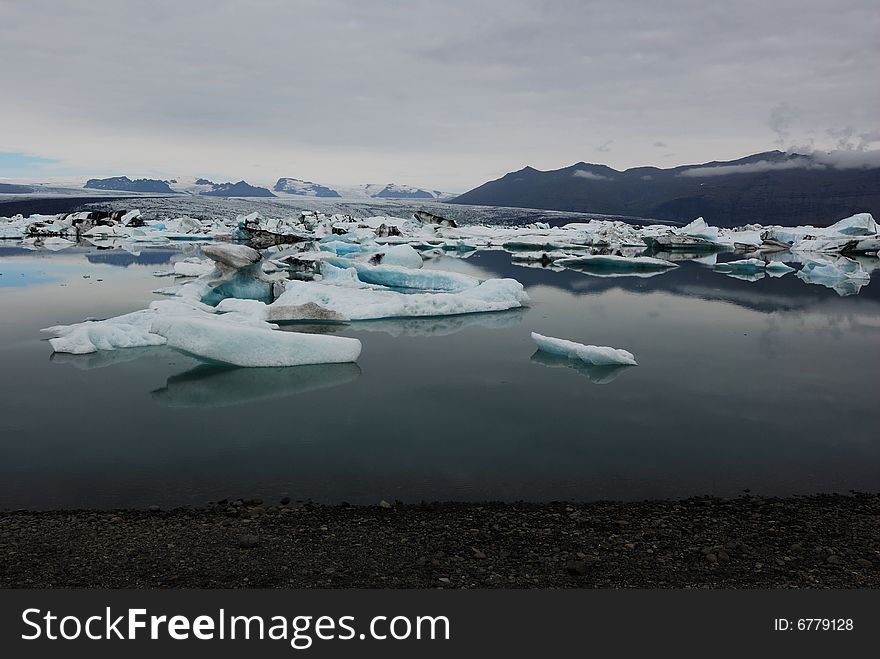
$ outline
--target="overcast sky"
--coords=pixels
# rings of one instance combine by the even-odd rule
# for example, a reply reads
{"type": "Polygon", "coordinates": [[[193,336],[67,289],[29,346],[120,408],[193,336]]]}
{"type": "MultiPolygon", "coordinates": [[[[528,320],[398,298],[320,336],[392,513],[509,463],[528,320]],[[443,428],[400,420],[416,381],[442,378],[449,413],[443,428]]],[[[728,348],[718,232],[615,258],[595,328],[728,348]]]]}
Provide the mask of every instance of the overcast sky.
{"type": "Polygon", "coordinates": [[[876,0],[603,1],[471,0],[417,0],[374,2],[356,0],[129,2],[120,0],[68,3],[0,0],[0,152],[7,153],[1,175],[20,173],[161,176],[187,174],[266,183],[284,175],[326,183],[399,182],[457,192],[527,165],[549,170],[581,161],[605,163],[619,169],[639,165],[664,166],[734,158],[773,148],[869,150],[880,148],[880,13],[876,0]]]}

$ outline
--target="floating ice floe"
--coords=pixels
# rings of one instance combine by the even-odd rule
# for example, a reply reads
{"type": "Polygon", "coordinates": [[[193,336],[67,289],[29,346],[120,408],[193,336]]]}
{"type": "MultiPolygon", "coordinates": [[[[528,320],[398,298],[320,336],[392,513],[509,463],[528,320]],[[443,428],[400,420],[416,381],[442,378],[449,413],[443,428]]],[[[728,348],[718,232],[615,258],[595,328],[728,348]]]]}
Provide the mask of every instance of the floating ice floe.
{"type": "Polygon", "coordinates": [[[539,350],[555,355],[585,362],[597,366],[620,365],[637,365],[634,355],[626,350],[602,346],[586,345],[562,339],[545,336],[532,331],[531,336],[539,350]]]}
{"type": "Polygon", "coordinates": [[[158,276],[191,277],[198,277],[210,274],[214,272],[215,268],[214,262],[209,259],[203,259],[196,257],[190,257],[180,261],[175,262],[171,271],[154,273],[158,276]]]}
{"type": "Polygon", "coordinates": [[[367,263],[335,257],[329,257],[325,262],[340,268],[353,268],[356,272],[359,280],[366,283],[395,288],[430,291],[453,292],[460,292],[477,286],[481,281],[477,278],[460,273],[428,269],[414,269],[392,265],[380,265],[374,266],[367,263]]]}
{"type": "Polygon", "coordinates": [[[423,261],[421,255],[414,248],[407,244],[401,244],[389,247],[378,254],[378,262],[385,266],[392,266],[403,267],[413,269],[420,269],[423,265],[423,261]]]}
{"type": "Polygon", "coordinates": [[[451,293],[402,293],[397,291],[327,285],[323,283],[290,280],[284,283],[284,291],[271,305],[265,305],[264,318],[272,322],[310,320],[356,321],[384,318],[437,316],[498,311],[521,307],[528,303],[528,296],[520,283],[512,279],[489,279],[463,291],[451,293]]]}
{"type": "Polygon", "coordinates": [[[568,257],[555,260],[553,264],[594,274],[607,276],[651,273],[655,274],[678,267],[675,263],[654,257],[642,256],[628,257],[616,255],[581,255],[583,256],[568,257]]]}
{"type": "Polygon", "coordinates": [[[360,341],[352,338],[281,331],[274,331],[198,318],[160,315],[155,318],[151,327],[151,331],[165,338],[169,346],[204,359],[244,367],[284,367],[317,364],[355,362],[362,351],[360,341]]]}
{"type": "Polygon", "coordinates": [[[52,347],[55,352],[80,355],[94,352],[100,350],[116,350],[120,349],[162,345],[166,343],[165,338],[133,325],[122,323],[114,323],[103,321],[82,323],[63,329],[59,327],[47,329],[56,331],[59,335],[49,340],[52,347]]]}
{"type": "Polygon", "coordinates": [[[765,269],[766,273],[772,277],[781,277],[796,270],[794,268],[779,260],[771,260],[766,264],[765,269]]]}

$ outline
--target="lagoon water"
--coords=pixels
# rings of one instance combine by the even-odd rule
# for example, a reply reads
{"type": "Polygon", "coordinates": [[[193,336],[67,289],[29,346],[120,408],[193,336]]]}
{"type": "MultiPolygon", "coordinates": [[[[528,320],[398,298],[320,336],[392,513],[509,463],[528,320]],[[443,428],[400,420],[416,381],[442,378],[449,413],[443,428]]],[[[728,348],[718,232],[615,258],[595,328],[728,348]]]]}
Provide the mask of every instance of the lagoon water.
{"type": "Polygon", "coordinates": [[[610,278],[516,266],[505,252],[481,252],[467,259],[442,258],[429,265],[483,276],[511,276],[524,283],[533,302],[528,309],[485,315],[289,327],[359,337],[364,349],[357,364],[275,369],[234,369],[211,366],[166,347],[75,355],[53,355],[39,328],[143,309],[167,281],[152,274],[199,249],[146,248],[138,254],[80,246],[56,252],[0,244],[0,509],[199,505],[218,498],[247,496],[375,503],[381,500],[488,500],[633,499],[750,492],[775,495],[878,489],[880,485],[880,409],[877,384],[880,361],[880,284],[877,272],[859,294],[842,298],[831,289],[804,283],[793,275],[750,282],[727,277],[693,261],[655,278],[610,278]],[[622,370],[573,368],[569,363],[536,355],[530,331],[634,352],[640,365],[622,370]]]}

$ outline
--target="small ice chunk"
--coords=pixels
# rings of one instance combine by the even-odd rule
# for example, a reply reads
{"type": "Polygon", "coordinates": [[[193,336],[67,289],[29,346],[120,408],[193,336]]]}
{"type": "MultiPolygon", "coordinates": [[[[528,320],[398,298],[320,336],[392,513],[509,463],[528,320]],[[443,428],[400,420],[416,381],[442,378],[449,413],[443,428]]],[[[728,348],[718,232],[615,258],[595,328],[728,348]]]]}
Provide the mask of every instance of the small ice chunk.
{"type": "Polygon", "coordinates": [[[556,265],[590,271],[613,273],[611,272],[623,273],[631,271],[660,271],[678,267],[675,263],[662,259],[644,256],[629,257],[616,255],[584,255],[554,260],[556,265]]]}
{"type": "Polygon", "coordinates": [[[325,261],[321,263],[322,283],[345,287],[360,288],[368,287],[368,285],[361,281],[358,277],[357,271],[354,267],[342,268],[325,261]]]}
{"type": "Polygon", "coordinates": [[[200,259],[196,257],[192,257],[181,261],[175,262],[174,267],[174,275],[182,277],[197,277],[210,274],[214,271],[214,263],[208,259],[200,259]]]}
{"type": "Polygon", "coordinates": [[[773,277],[780,277],[795,270],[796,269],[779,260],[773,260],[768,262],[765,269],[768,274],[773,277]]]}
{"type": "Polygon", "coordinates": [[[242,367],[285,367],[311,364],[356,362],[361,350],[361,342],[354,338],[261,329],[213,320],[178,316],[157,316],[152,325],[153,332],[166,338],[169,346],[194,355],[201,358],[242,367]]]}
{"type": "Polygon", "coordinates": [[[709,227],[703,217],[699,217],[677,231],[680,235],[702,238],[711,241],[716,241],[718,238],[718,227],[709,227]]]}
{"type": "Polygon", "coordinates": [[[598,366],[618,364],[623,365],[637,365],[634,355],[626,350],[602,346],[586,345],[562,339],[545,336],[534,332],[530,335],[540,350],[553,354],[575,359],[598,366]]]}
{"type": "Polygon", "coordinates": [[[750,258],[719,263],[715,264],[715,269],[720,272],[743,273],[742,274],[763,272],[765,268],[766,264],[763,260],[755,258],[750,258]]]}
{"type": "Polygon", "coordinates": [[[408,244],[399,244],[388,248],[382,253],[381,264],[388,266],[396,266],[413,269],[420,269],[423,265],[423,260],[419,253],[413,247],[408,244]]]}
{"type": "Polygon", "coordinates": [[[215,243],[203,247],[202,252],[212,260],[234,269],[240,269],[255,264],[261,260],[261,255],[259,251],[245,245],[228,243],[215,243]]]}

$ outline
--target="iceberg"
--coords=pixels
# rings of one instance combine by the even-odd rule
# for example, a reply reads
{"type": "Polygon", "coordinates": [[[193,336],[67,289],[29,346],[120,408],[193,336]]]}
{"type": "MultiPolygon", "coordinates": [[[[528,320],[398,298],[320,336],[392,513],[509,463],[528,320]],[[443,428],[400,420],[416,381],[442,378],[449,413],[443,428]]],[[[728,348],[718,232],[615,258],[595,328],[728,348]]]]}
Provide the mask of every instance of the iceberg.
{"type": "Polygon", "coordinates": [[[385,266],[395,266],[412,269],[420,269],[423,265],[423,261],[421,256],[418,251],[408,244],[401,244],[392,246],[376,255],[380,256],[379,263],[385,266]]]}
{"type": "Polygon", "coordinates": [[[460,273],[429,269],[413,269],[391,265],[371,265],[362,262],[334,257],[329,257],[325,262],[342,269],[353,268],[356,272],[359,280],[365,283],[395,288],[430,291],[459,292],[476,287],[481,282],[477,278],[460,273]]]}
{"type": "Polygon", "coordinates": [[[656,251],[663,251],[684,250],[690,252],[699,252],[722,251],[728,248],[728,247],[720,243],[700,237],[674,234],[669,234],[654,236],[643,236],[643,240],[648,247],[656,251]]]}
{"type": "Polygon", "coordinates": [[[259,251],[245,245],[228,243],[215,243],[204,246],[202,249],[203,254],[212,260],[229,268],[234,270],[238,270],[258,263],[262,257],[259,251]]]}
{"type": "Polygon", "coordinates": [[[796,270],[794,268],[779,260],[773,260],[768,262],[765,268],[766,273],[772,277],[781,277],[796,270]]]}
{"type": "Polygon", "coordinates": [[[724,273],[735,273],[746,274],[763,272],[767,264],[763,260],[755,258],[750,258],[720,263],[715,264],[715,270],[724,273]]]}
{"type": "Polygon", "coordinates": [[[361,341],[352,338],[260,329],[234,323],[225,323],[204,319],[181,316],[160,316],[155,317],[151,328],[152,332],[165,338],[169,346],[200,358],[241,367],[284,367],[317,364],[355,362],[361,351],[361,341]]]}
{"type": "Polygon", "coordinates": [[[659,272],[678,267],[675,263],[654,257],[642,256],[629,257],[616,255],[583,255],[558,259],[553,262],[557,265],[590,273],[607,274],[627,274],[635,272],[659,272]]]}
{"type": "Polygon", "coordinates": [[[93,321],[71,326],[70,331],[58,329],[60,335],[50,339],[49,342],[55,352],[79,355],[93,353],[99,350],[111,350],[162,345],[166,343],[166,339],[134,325],[101,321],[93,321]]]}
{"type": "Polygon", "coordinates": [[[273,321],[298,320],[338,320],[347,321],[402,317],[439,316],[504,310],[525,306],[528,302],[528,296],[520,283],[512,279],[491,279],[482,282],[472,288],[456,293],[402,293],[397,291],[335,286],[317,282],[307,282],[292,280],[286,282],[284,291],[274,303],[267,305],[265,319],[273,321]]]}
{"type": "Polygon", "coordinates": [[[545,336],[532,331],[531,336],[539,350],[555,355],[585,362],[597,366],[620,365],[637,365],[634,355],[625,350],[602,346],[586,345],[562,339],[545,336]]]}
{"type": "Polygon", "coordinates": [[[701,216],[676,231],[681,235],[694,237],[712,241],[718,241],[719,231],[717,227],[710,227],[701,216]]]}

